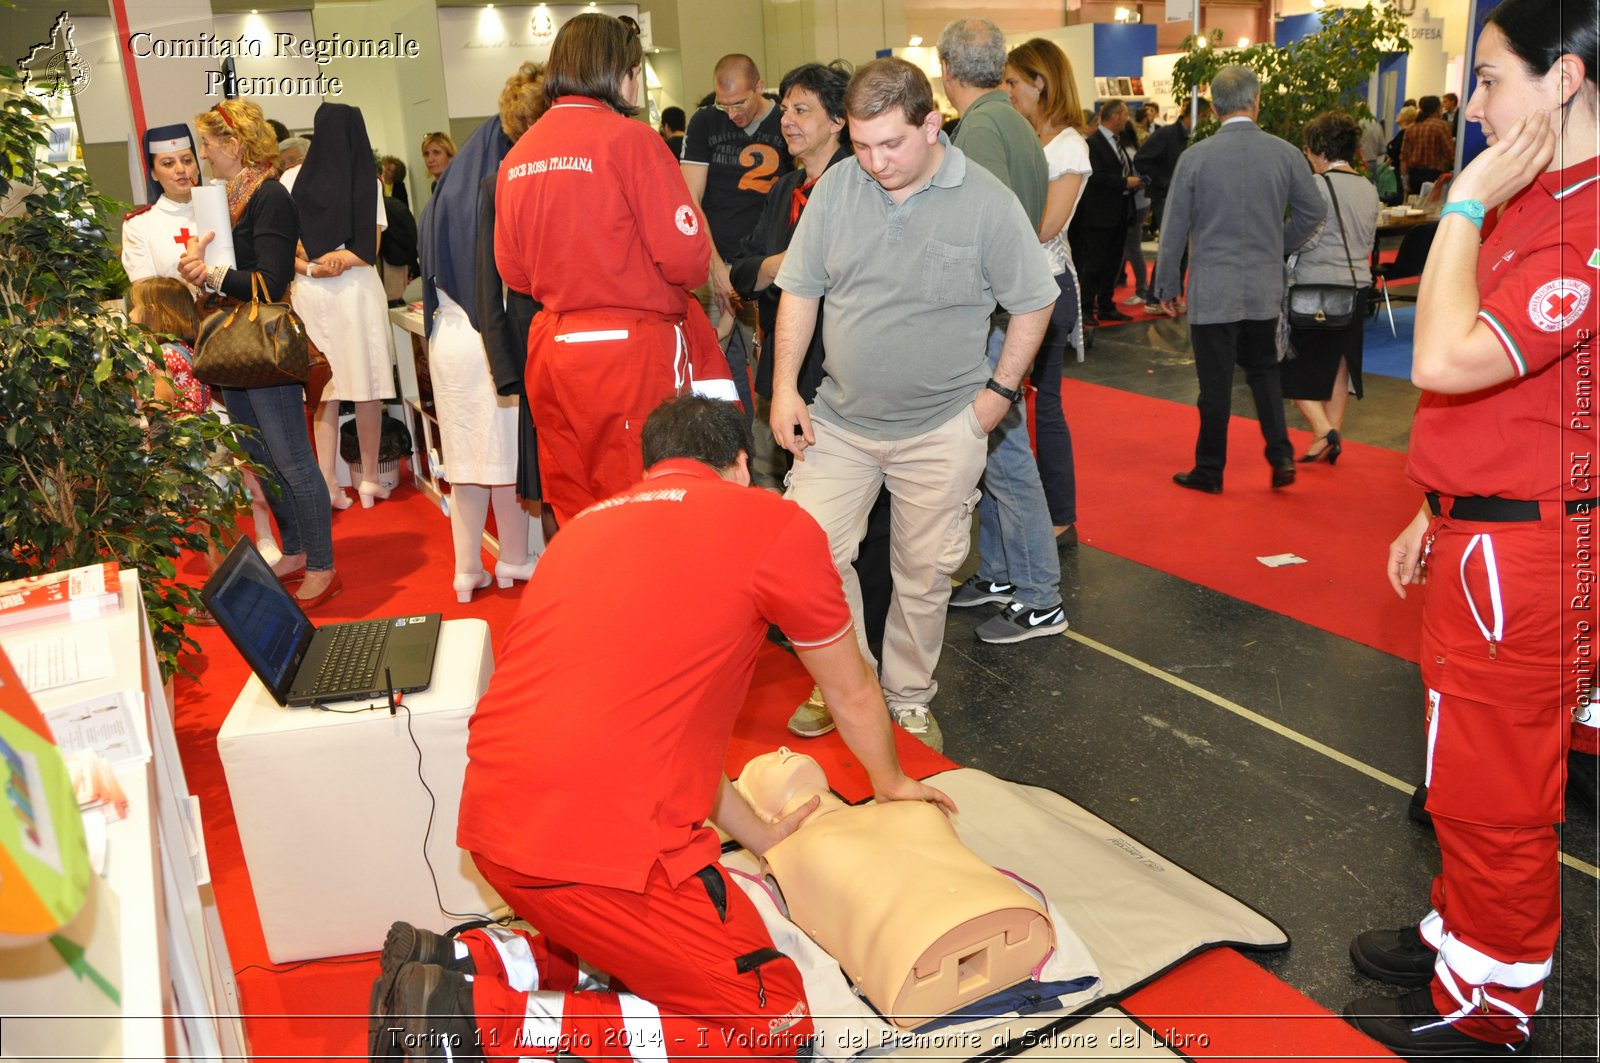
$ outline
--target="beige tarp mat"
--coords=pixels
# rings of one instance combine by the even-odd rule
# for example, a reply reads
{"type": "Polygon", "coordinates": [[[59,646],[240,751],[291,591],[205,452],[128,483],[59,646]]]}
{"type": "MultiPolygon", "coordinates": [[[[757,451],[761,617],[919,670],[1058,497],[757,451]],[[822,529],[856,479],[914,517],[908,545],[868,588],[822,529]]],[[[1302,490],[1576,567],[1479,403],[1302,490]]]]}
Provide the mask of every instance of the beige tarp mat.
{"type": "MultiPolygon", "coordinates": [[[[950,794],[961,811],[954,824],[961,840],[987,862],[1035,886],[1047,899],[1059,946],[1040,976],[1045,982],[1099,976],[1088,988],[1062,997],[1047,1012],[1004,1015],[907,1033],[888,1024],[858,997],[834,961],[783,915],[770,882],[756,878],[757,862],[746,852],[729,853],[723,860],[763,916],[779,950],[794,959],[802,974],[817,1031],[817,1057],[837,1061],[859,1055],[966,1059],[1000,1048],[1074,1057],[1089,1046],[1073,1044],[1069,1032],[1083,1025],[1048,1030],[1059,1019],[1113,999],[1207,947],[1225,944],[1271,949],[1287,946],[1287,935],[1271,920],[1186,871],[1065,798],[1049,790],[1010,783],[973,769],[956,769],[925,780],[950,794]]],[[[1102,1037],[1097,1051],[1102,1058],[1110,1044],[1102,1037]]],[[[1153,1048],[1146,1031],[1143,1048],[1153,1048]]]]}

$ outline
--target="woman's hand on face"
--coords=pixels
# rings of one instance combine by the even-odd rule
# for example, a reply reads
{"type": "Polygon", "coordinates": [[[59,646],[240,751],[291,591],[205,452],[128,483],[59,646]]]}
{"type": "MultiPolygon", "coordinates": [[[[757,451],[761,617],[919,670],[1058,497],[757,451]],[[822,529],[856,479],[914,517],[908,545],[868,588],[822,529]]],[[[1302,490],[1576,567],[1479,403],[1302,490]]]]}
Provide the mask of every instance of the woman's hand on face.
{"type": "Polygon", "coordinates": [[[1475,199],[1491,209],[1505,202],[1528,185],[1547,169],[1555,154],[1558,136],[1549,112],[1535,111],[1518,120],[1505,135],[1477,156],[1452,182],[1448,198],[1452,201],[1475,199]]]}

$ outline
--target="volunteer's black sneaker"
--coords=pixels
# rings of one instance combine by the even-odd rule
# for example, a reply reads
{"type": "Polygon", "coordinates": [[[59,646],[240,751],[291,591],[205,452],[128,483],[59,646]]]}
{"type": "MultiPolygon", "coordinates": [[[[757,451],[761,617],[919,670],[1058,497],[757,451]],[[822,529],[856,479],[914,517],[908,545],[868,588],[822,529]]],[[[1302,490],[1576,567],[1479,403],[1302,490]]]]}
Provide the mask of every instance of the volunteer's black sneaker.
{"type": "Polygon", "coordinates": [[[456,941],[452,938],[423,929],[402,921],[395,921],[389,930],[380,956],[380,966],[385,973],[394,973],[405,964],[411,962],[436,965],[465,974],[476,973],[470,955],[457,958],[456,941]]]}
{"type": "Polygon", "coordinates": [[[1428,796],[1428,788],[1425,783],[1417,787],[1414,791],[1408,807],[1408,816],[1415,822],[1432,830],[1433,826],[1431,815],[1426,808],[1426,803],[1428,796]]]}
{"type": "Polygon", "coordinates": [[[1344,1016],[1353,1026],[1396,1054],[1407,1059],[1423,1059],[1489,1056],[1510,1056],[1525,1053],[1529,1045],[1528,1039],[1509,1044],[1487,1042],[1460,1032],[1442,1019],[1433,1003],[1430,990],[1422,987],[1398,997],[1373,996],[1351,1002],[1344,1010],[1344,1016]]]}
{"type": "Polygon", "coordinates": [[[955,608],[967,608],[992,603],[1011,603],[1016,587],[1009,583],[986,581],[975,575],[969,578],[952,592],[949,605],[955,608]]]}
{"type": "Polygon", "coordinates": [[[419,963],[435,965],[463,974],[474,973],[474,964],[470,957],[455,958],[455,940],[397,920],[391,926],[380,954],[380,976],[374,981],[369,1001],[369,1056],[373,1061],[401,1057],[402,1053],[396,1049],[384,1050],[378,1041],[381,1030],[376,1018],[391,1007],[397,977],[406,964],[419,963]]]}
{"type": "Polygon", "coordinates": [[[390,1005],[379,1010],[370,1021],[369,1038],[373,1059],[397,1058],[429,1060],[482,1060],[480,1038],[473,1014],[471,979],[459,973],[437,965],[408,963],[399,971],[390,1005]]]}
{"type": "Polygon", "coordinates": [[[1357,969],[1372,978],[1400,987],[1419,987],[1428,985],[1433,975],[1437,953],[1424,942],[1416,924],[1393,930],[1376,929],[1365,931],[1354,938],[1350,946],[1350,956],[1357,969]]]}
{"type": "Polygon", "coordinates": [[[979,640],[993,644],[1008,644],[1059,633],[1067,629],[1069,625],[1061,604],[1041,609],[1032,609],[1020,603],[1013,603],[977,628],[976,635],[979,640]]]}

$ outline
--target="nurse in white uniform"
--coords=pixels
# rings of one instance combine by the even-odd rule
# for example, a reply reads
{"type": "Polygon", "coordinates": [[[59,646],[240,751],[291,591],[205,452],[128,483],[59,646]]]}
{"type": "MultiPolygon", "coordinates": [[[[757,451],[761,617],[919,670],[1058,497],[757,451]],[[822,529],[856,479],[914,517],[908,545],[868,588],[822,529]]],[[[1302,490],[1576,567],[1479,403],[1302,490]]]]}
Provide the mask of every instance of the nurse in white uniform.
{"type": "MultiPolygon", "coordinates": [[[[187,124],[180,123],[147,129],[144,139],[148,204],[123,216],[121,261],[130,282],[153,277],[175,278],[186,283],[176,267],[189,241],[201,235],[195,221],[191,191],[202,183],[192,135],[187,124]]],[[[251,500],[255,539],[262,554],[271,562],[282,556],[275,540],[269,505],[254,474],[247,469],[241,471],[251,500]]],[[[226,417],[219,402],[212,405],[219,416],[226,417]]]]}
{"type": "Polygon", "coordinates": [[[124,215],[121,260],[130,281],[156,277],[179,278],[177,264],[190,238],[198,238],[191,199],[193,190],[201,181],[192,135],[186,124],[176,124],[149,129],[145,135],[148,205],[124,215]]]}

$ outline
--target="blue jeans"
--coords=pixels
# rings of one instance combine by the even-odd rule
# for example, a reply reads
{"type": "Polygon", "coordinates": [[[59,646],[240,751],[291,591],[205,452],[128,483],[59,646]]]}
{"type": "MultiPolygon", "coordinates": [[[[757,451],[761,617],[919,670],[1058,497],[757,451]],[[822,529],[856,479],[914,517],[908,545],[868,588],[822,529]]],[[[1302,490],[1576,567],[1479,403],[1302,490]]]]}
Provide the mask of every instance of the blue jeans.
{"type": "MultiPolygon", "coordinates": [[[[983,494],[978,506],[980,563],[977,575],[983,580],[1015,584],[1015,600],[1035,610],[1060,604],[1060,569],[1052,525],[1035,459],[1030,447],[1023,409],[1019,404],[1009,409],[998,426],[989,434],[987,460],[982,482],[983,494]]],[[[991,327],[987,351],[991,367],[997,365],[1004,340],[1004,330],[991,327]]]]}
{"type": "Polygon", "coordinates": [[[1070,349],[1079,310],[1076,286],[1069,270],[1056,277],[1061,292],[1030,376],[1036,390],[1034,436],[1037,454],[1037,465],[1053,527],[1071,525],[1077,521],[1075,467],[1071,436],[1062,401],[1063,370],[1066,350],[1070,349]]]}
{"type": "Polygon", "coordinates": [[[299,384],[249,389],[219,388],[231,420],[254,430],[244,435],[244,448],[248,456],[266,470],[267,501],[278,523],[282,539],[282,551],[286,556],[305,553],[309,571],[327,571],[333,568],[330,498],[312,449],[306,421],[304,387],[299,384]]]}

